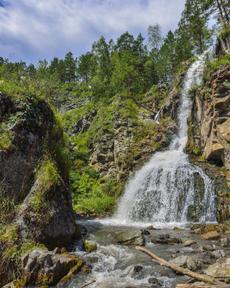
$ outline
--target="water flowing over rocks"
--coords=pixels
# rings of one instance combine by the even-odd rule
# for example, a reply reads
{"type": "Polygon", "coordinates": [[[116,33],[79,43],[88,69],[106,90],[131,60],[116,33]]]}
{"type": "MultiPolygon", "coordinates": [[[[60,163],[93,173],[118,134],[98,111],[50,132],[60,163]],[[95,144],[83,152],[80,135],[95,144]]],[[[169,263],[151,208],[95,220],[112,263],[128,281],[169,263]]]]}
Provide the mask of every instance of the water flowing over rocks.
{"type": "Polygon", "coordinates": [[[122,223],[135,222],[171,222],[204,221],[215,221],[215,199],[213,184],[207,175],[198,167],[190,164],[187,156],[184,152],[187,142],[187,120],[191,113],[192,103],[189,92],[193,85],[200,84],[204,67],[204,63],[206,54],[204,53],[196,62],[191,65],[185,77],[180,106],[178,116],[179,126],[178,133],[170,145],[168,150],[154,154],[150,161],[141,169],[136,174],[129,182],[123,196],[120,201],[117,212],[114,216],[114,220],[122,223]]]}

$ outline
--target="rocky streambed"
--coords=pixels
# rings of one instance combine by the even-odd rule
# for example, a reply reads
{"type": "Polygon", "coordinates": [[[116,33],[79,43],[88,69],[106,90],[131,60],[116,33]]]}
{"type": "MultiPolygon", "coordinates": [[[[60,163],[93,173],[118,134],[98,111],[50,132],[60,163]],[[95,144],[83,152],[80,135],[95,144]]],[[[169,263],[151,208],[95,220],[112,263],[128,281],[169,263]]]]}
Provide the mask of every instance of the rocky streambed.
{"type": "MultiPolygon", "coordinates": [[[[97,287],[104,288],[143,288],[147,287],[152,288],[162,287],[169,288],[175,287],[181,283],[193,283],[195,281],[187,276],[177,274],[170,269],[160,265],[156,262],[152,261],[150,257],[135,249],[135,246],[144,246],[157,255],[179,266],[184,267],[196,272],[203,273],[216,277],[230,284],[230,230],[228,225],[207,224],[207,225],[198,224],[187,227],[180,228],[176,227],[168,229],[164,228],[162,229],[151,226],[147,227],[130,227],[109,225],[99,221],[82,221],[83,239],[75,243],[75,250],[74,254],[83,259],[88,267],[87,274],[85,271],[77,274],[75,278],[63,287],[74,288],[88,287],[93,288],[97,287]]],[[[204,286],[207,287],[217,287],[215,286],[204,286]]]]}

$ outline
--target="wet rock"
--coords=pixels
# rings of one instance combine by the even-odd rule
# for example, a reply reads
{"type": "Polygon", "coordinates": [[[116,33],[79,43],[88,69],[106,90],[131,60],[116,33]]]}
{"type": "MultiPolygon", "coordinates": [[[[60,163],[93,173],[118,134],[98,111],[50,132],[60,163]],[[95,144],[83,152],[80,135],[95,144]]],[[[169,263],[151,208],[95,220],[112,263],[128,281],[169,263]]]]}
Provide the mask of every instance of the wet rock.
{"type": "Polygon", "coordinates": [[[217,259],[224,257],[225,257],[225,252],[222,250],[216,250],[212,252],[211,253],[212,257],[216,258],[217,259]]]}
{"type": "Polygon", "coordinates": [[[145,230],[141,230],[142,235],[147,235],[145,236],[150,235],[150,232],[148,230],[144,229],[145,230]]]}
{"type": "Polygon", "coordinates": [[[200,247],[202,251],[212,251],[216,250],[217,246],[216,248],[216,245],[210,244],[206,244],[208,245],[204,245],[200,247]]]}
{"type": "Polygon", "coordinates": [[[221,237],[220,242],[222,247],[229,247],[230,245],[230,238],[226,237],[222,238],[221,237]]]}
{"type": "Polygon", "coordinates": [[[156,278],[152,277],[148,279],[148,283],[152,284],[151,285],[151,288],[158,288],[162,287],[162,281],[161,281],[156,278]]]}
{"type": "Polygon", "coordinates": [[[201,235],[201,238],[204,240],[215,240],[220,238],[220,234],[216,231],[212,231],[208,232],[204,234],[201,235]]]}
{"type": "Polygon", "coordinates": [[[210,252],[202,252],[204,253],[200,253],[198,257],[203,267],[203,264],[207,264],[208,265],[213,264],[213,257],[210,252]]]}
{"type": "Polygon", "coordinates": [[[181,243],[181,239],[180,238],[170,237],[170,235],[168,234],[161,234],[163,235],[155,236],[151,236],[151,242],[157,244],[177,244],[181,243]]]}
{"type": "Polygon", "coordinates": [[[174,227],[173,230],[176,231],[183,231],[183,229],[179,227],[174,227]]]}
{"type": "Polygon", "coordinates": [[[189,256],[187,260],[187,265],[186,263],[187,268],[193,271],[196,271],[201,268],[202,265],[198,257],[196,256],[189,256]]]}
{"type": "Polygon", "coordinates": [[[159,270],[159,274],[163,277],[174,278],[175,276],[175,272],[172,270],[166,267],[162,267],[160,271],[159,270]]]}
{"type": "Polygon", "coordinates": [[[134,273],[138,273],[143,270],[143,266],[139,265],[135,265],[137,266],[134,266],[133,271],[134,273]]]}
{"type": "Polygon", "coordinates": [[[62,254],[53,254],[55,253],[50,251],[39,249],[31,251],[22,258],[23,276],[22,278],[25,279],[26,285],[56,285],[65,275],[65,277],[69,274],[75,273],[80,270],[83,265],[83,261],[75,256],[66,253],[62,254]]]}
{"type": "Polygon", "coordinates": [[[176,258],[169,261],[169,262],[174,264],[180,267],[186,267],[187,262],[188,258],[188,256],[186,255],[182,255],[177,257],[176,258]]]}
{"type": "Polygon", "coordinates": [[[141,231],[135,231],[130,230],[132,231],[123,231],[115,235],[116,240],[118,244],[126,245],[139,246],[143,246],[145,243],[144,237],[141,231]]]}
{"type": "Polygon", "coordinates": [[[185,240],[183,243],[184,248],[185,247],[188,247],[196,243],[196,241],[192,240],[185,240]]]}
{"type": "Polygon", "coordinates": [[[149,226],[145,229],[150,230],[159,230],[152,225],[149,226]]]}
{"type": "Polygon", "coordinates": [[[86,240],[84,240],[83,243],[83,248],[86,252],[90,253],[96,251],[97,249],[97,243],[92,241],[86,240]]]}
{"type": "Polygon", "coordinates": [[[211,265],[206,269],[204,271],[207,275],[219,278],[230,278],[230,258],[221,258],[223,259],[219,259],[215,264],[211,265]]]}
{"type": "Polygon", "coordinates": [[[193,271],[194,271],[198,270],[201,266],[201,263],[198,257],[194,255],[194,256],[181,255],[181,256],[176,257],[176,258],[169,261],[169,262],[174,264],[180,267],[188,268],[189,269],[193,271]]]}

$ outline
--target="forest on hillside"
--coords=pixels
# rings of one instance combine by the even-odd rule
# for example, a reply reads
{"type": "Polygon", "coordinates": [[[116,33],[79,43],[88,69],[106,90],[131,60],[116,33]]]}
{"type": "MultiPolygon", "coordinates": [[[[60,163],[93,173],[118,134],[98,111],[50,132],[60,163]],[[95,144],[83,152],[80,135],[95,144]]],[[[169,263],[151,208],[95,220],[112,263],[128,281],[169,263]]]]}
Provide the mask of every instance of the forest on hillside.
{"type": "MultiPolygon", "coordinates": [[[[131,35],[127,30],[116,39],[107,39],[103,36],[93,43],[90,51],[78,56],[69,51],[63,58],[42,59],[37,63],[30,64],[25,61],[14,62],[0,55],[0,286],[6,288],[46,287],[81,288],[89,286],[110,288],[131,287],[175,287],[176,283],[194,282],[192,278],[207,282],[210,288],[218,284],[229,285],[229,239],[230,137],[229,130],[230,104],[230,9],[229,0],[186,0],[177,28],[164,34],[160,25],[155,23],[146,28],[146,39],[140,34],[131,35]],[[172,264],[164,265],[189,277],[177,274],[167,268],[162,270],[146,256],[140,254],[144,246],[152,249],[172,264]],[[158,223],[166,225],[159,228],[158,223]]],[[[0,9],[4,9],[4,5],[0,1],[0,9]]],[[[161,265],[162,260],[154,256],[161,265]]]]}

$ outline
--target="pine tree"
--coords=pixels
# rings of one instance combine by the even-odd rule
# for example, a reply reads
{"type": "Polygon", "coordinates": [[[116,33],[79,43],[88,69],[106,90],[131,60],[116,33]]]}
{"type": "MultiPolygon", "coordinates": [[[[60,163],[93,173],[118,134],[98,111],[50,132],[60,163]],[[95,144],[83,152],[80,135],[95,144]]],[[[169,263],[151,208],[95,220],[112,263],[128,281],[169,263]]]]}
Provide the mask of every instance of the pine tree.
{"type": "Polygon", "coordinates": [[[77,74],[80,80],[81,81],[87,83],[90,81],[95,74],[96,68],[96,64],[94,56],[91,52],[89,52],[81,56],[80,57],[78,61],[77,68],[77,74]]]}
{"type": "Polygon", "coordinates": [[[67,82],[72,82],[76,80],[76,61],[73,56],[72,52],[68,52],[65,56],[64,63],[65,68],[65,72],[64,81],[67,82]]]}
{"type": "Polygon", "coordinates": [[[161,28],[160,27],[157,23],[156,25],[148,27],[148,42],[150,49],[154,49],[159,50],[161,46],[162,42],[161,28]]]}

